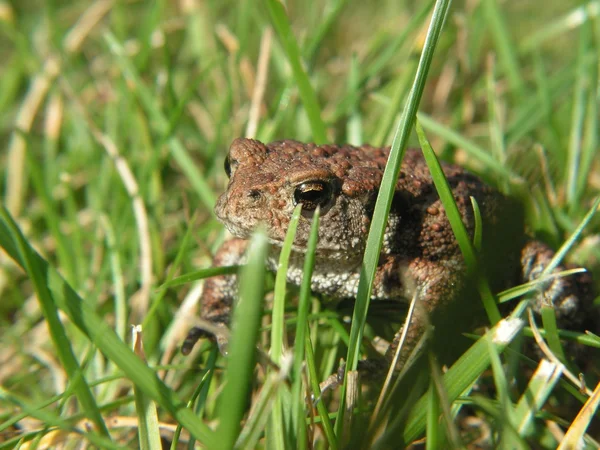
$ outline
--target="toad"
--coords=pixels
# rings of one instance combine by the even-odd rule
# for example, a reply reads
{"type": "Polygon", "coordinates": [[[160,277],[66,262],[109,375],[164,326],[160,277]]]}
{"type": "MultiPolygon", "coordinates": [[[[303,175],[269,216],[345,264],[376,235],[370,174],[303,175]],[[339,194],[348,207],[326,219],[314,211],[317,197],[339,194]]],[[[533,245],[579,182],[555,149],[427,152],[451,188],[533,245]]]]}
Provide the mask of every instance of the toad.
{"type": "MultiPolygon", "coordinates": [[[[313,291],[333,299],[352,299],[356,296],[362,260],[375,203],[390,149],[364,146],[307,144],[291,140],[284,140],[265,144],[255,140],[239,138],[233,142],[225,162],[229,184],[215,206],[216,216],[235,237],[224,244],[214,257],[214,265],[221,266],[243,263],[248,238],[260,224],[265,228],[272,247],[267,263],[271,270],[276,270],[280,251],[293,210],[300,203],[302,210],[287,275],[289,283],[299,285],[303,276],[303,262],[313,214],[320,207],[320,225],[311,286],[313,291]]],[[[392,202],[372,292],[372,309],[380,302],[395,306],[401,316],[415,294],[419,305],[411,322],[397,368],[403,364],[429,322],[435,325],[438,342],[455,342],[445,337],[444,330],[455,326],[461,318],[485,317],[481,312],[481,303],[466,272],[464,260],[420,149],[407,149],[392,202]]],[[[521,205],[486,184],[474,175],[457,165],[442,164],[468,234],[474,238],[475,220],[471,197],[476,200],[481,212],[483,241],[479,256],[482,269],[496,290],[533,280],[540,275],[555,253],[548,246],[525,235],[521,205]]],[[[534,310],[539,310],[543,302],[553,303],[561,328],[580,329],[585,326],[592,308],[589,277],[585,274],[566,278],[556,278],[542,285],[533,302],[534,310]]],[[[218,327],[227,327],[236,294],[236,275],[224,275],[205,280],[200,317],[218,327]]],[[[193,328],[181,349],[187,355],[199,337],[207,335],[200,328],[193,328]]],[[[394,337],[386,355],[388,362],[392,358],[400,337],[399,331],[394,337]]]]}

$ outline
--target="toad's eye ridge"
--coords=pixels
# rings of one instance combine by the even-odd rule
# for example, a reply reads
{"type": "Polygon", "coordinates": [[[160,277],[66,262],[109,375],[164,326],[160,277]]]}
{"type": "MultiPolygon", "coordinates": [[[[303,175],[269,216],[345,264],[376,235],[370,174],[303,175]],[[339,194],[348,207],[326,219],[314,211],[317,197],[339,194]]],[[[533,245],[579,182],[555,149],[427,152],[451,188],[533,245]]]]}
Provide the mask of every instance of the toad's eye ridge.
{"type": "Polygon", "coordinates": [[[319,206],[322,208],[329,206],[333,196],[333,190],[330,182],[324,181],[307,181],[297,186],[294,192],[294,205],[301,203],[303,212],[312,212],[319,206]]]}

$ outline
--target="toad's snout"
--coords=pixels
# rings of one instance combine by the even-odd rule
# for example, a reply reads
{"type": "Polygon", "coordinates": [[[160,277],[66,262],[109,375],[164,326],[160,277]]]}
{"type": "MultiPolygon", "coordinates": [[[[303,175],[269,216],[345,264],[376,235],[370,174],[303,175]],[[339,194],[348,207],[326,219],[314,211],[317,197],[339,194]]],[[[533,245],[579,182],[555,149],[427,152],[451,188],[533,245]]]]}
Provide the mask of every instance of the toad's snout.
{"type": "Polygon", "coordinates": [[[268,221],[265,196],[258,189],[230,189],[220,196],[215,207],[215,213],[218,219],[235,235],[242,237],[246,236],[262,222],[268,221]]]}

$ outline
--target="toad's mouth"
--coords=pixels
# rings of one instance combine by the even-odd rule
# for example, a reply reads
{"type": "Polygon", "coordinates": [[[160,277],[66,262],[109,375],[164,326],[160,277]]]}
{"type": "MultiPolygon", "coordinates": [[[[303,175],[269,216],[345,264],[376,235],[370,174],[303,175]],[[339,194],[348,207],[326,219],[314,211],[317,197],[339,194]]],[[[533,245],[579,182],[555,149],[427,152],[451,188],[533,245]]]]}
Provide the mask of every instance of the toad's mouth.
{"type": "MultiPolygon", "coordinates": [[[[350,264],[355,265],[359,264],[363,257],[364,246],[359,244],[352,247],[347,247],[335,242],[328,242],[324,239],[319,238],[317,247],[315,253],[320,264],[332,264],[337,265],[342,264],[346,265],[350,264]]],[[[220,217],[219,219],[231,234],[238,238],[245,239],[250,239],[255,232],[262,227],[259,225],[252,227],[246,226],[248,222],[240,223],[234,220],[223,221],[220,217]]],[[[282,231],[282,235],[273,235],[272,231],[265,227],[261,228],[266,231],[268,241],[276,255],[283,245],[287,230],[286,226],[282,231]]],[[[303,233],[297,232],[292,248],[292,255],[303,256],[307,253],[307,237],[303,233]]]]}

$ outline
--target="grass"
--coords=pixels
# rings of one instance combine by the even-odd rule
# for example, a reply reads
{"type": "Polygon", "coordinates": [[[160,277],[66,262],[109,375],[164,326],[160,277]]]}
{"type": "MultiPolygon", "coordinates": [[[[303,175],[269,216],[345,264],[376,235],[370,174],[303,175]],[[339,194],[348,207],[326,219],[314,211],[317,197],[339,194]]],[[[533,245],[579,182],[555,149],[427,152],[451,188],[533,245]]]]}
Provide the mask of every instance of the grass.
{"type": "MultiPolygon", "coordinates": [[[[351,383],[311,405],[309,392],[336,370],[341,356],[351,368],[364,356],[371,329],[363,331],[369,287],[390,200],[378,202],[352,331],[303,286],[299,302],[278,273],[272,303],[259,301],[272,284],[261,263],[265,249],[257,237],[253,263],[241,269],[243,309],[235,313],[230,360],[219,356],[204,342],[187,358],[177,351],[192,320],[202,278],[225,272],[211,269],[211,256],[225,237],[211,210],[226,181],[221,162],[234,137],[250,134],[263,142],[288,137],[305,141],[393,144],[394,154],[380,196],[392,185],[405,146],[430,143],[442,159],[458,162],[504,192],[520,199],[526,207],[528,230],[560,250],[560,257],[600,274],[599,219],[595,213],[599,188],[598,131],[600,28],[599,2],[501,2],[490,0],[452,4],[442,29],[444,2],[438,2],[437,40],[425,39],[434,2],[379,2],[376,7],[352,1],[281,2],[75,2],[0,4],[0,136],[5,150],[1,152],[0,279],[0,448],[42,448],[51,437],[66,447],[82,440],[99,448],[156,448],[158,432],[167,443],[214,448],[343,448],[351,441],[355,447],[389,448],[427,436],[428,448],[469,446],[477,432],[491,426],[493,444],[506,448],[557,448],[557,423],[571,444],[585,432],[598,439],[598,423],[586,428],[597,407],[598,337],[557,329],[552,310],[544,310],[544,336],[560,355],[559,334],[590,354],[585,396],[569,379],[578,375],[556,361],[544,362],[528,375],[514,363],[514,339],[527,320],[524,302],[462,355],[446,374],[429,358],[431,381],[411,371],[395,382],[374,411],[373,390],[359,394],[351,383]],[[127,324],[141,324],[145,361],[130,342],[127,324]],[[474,417],[481,424],[470,432],[460,419],[474,417]],[[561,403],[574,405],[570,412],[540,408],[561,403]],[[264,351],[257,370],[252,355],[256,345],[264,351]],[[421,136],[411,133],[417,105],[421,136]],[[417,64],[423,51],[431,66],[417,64]]],[[[499,320],[484,280],[479,285],[492,323],[499,320]]],[[[503,300],[528,293],[534,284],[492,294],[503,300]]],[[[468,255],[472,244],[455,231],[468,255]]],[[[534,325],[525,335],[538,334],[534,325]]]]}

